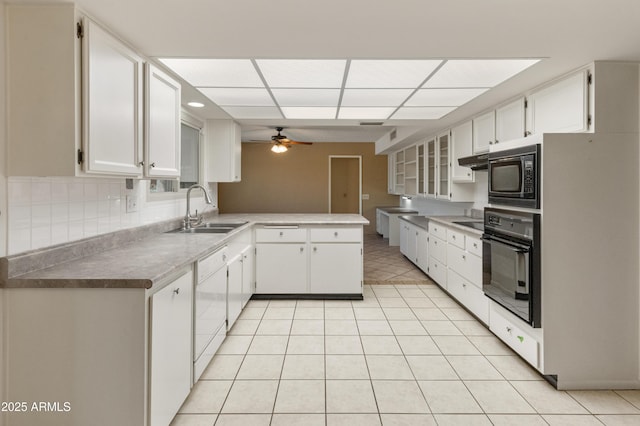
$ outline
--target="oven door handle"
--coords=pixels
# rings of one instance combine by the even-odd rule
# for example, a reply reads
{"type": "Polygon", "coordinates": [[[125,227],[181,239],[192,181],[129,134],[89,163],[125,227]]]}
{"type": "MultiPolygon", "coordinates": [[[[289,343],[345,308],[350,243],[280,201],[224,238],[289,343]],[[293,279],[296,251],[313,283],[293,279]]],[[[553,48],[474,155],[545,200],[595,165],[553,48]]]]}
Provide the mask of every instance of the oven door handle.
{"type": "Polygon", "coordinates": [[[497,237],[493,236],[488,237],[484,236],[480,238],[481,240],[490,244],[494,242],[507,246],[512,250],[520,253],[529,252],[530,247],[522,244],[515,243],[511,241],[497,237]]]}

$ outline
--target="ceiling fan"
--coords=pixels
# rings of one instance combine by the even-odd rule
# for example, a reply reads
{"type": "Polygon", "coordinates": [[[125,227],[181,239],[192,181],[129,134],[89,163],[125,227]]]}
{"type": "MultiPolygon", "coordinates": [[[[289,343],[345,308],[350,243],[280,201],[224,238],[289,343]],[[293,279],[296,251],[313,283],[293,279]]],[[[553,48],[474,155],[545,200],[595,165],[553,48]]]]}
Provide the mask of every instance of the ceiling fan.
{"type": "Polygon", "coordinates": [[[277,135],[271,136],[271,141],[273,145],[271,151],[278,153],[282,153],[287,151],[290,146],[295,144],[302,145],[311,145],[313,142],[306,142],[296,141],[289,139],[284,135],[281,134],[281,131],[285,128],[281,127],[276,127],[277,135]]]}

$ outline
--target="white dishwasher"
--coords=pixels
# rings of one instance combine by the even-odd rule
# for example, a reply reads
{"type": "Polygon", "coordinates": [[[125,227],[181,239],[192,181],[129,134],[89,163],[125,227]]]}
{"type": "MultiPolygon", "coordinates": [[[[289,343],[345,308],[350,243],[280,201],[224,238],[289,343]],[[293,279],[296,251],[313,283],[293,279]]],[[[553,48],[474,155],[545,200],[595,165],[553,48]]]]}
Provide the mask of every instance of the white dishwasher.
{"type": "Polygon", "coordinates": [[[222,343],[226,335],[226,314],[227,308],[226,304],[227,292],[227,248],[225,247],[197,261],[197,284],[195,290],[194,345],[194,356],[193,383],[197,382],[202,373],[209,363],[222,343]]]}

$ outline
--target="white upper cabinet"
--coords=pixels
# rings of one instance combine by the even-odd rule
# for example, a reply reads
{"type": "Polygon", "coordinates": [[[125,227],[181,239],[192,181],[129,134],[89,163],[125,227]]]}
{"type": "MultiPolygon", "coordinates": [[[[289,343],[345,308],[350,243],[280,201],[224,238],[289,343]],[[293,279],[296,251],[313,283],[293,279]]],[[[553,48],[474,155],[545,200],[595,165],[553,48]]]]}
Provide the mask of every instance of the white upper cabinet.
{"type": "Polygon", "coordinates": [[[588,71],[584,70],[566,78],[554,84],[535,92],[527,97],[526,124],[526,130],[528,134],[550,133],[582,132],[588,130],[588,71]]]}
{"type": "Polygon", "coordinates": [[[239,182],[241,179],[241,130],[239,125],[232,120],[206,120],[205,141],[207,172],[207,181],[212,182],[239,182]]]}
{"type": "Polygon", "coordinates": [[[505,142],[511,140],[525,137],[525,101],[524,96],[516,100],[497,109],[495,113],[495,143],[505,142]]]}
{"type": "Polygon", "coordinates": [[[489,146],[495,142],[495,111],[491,111],[473,119],[473,153],[476,154],[484,153],[489,151],[489,146]]]}
{"type": "Polygon", "coordinates": [[[450,193],[450,164],[451,160],[450,151],[451,153],[450,144],[450,131],[437,136],[436,151],[437,168],[436,175],[437,175],[436,182],[437,186],[436,191],[436,197],[438,198],[449,199],[450,193]]]}
{"type": "Polygon", "coordinates": [[[418,191],[418,174],[417,153],[417,149],[416,145],[412,145],[404,150],[404,194],[409,195],[417,195],[418,191]]]}
{"type": "Polygon", "coordinates": [[[426,158],[425,163],[426,175],[425,173],[426,181],[426,195],[429,197],[436,197],[436,173],[437,175],[436,166],[436,139],[430,139],[425,143],[426,151],[426,158]]]}
{"type": "Polygon", "coordinates": [[[111,174],[135,176],[140,174],[140,168],[142,140],[142,125],[143,61],[135,52],[124,45],[90,20],[84,19],[84,34],[82,46],[83,68],[82,84],[83,88],[83,146],[86,153],[85,171],[89,173],[111,174]]]}
{"type": "Polygon", "coordinates": [[[147,63],[145,69],[145,146],[144,165],[145,175],[151,177],[167,177],[172,178],[180,176],[180,146],[181,124],[180,120],[181,88],[180,83],[163,72],[153,65],[147,63]]]}
{"type": "Polygon", "coordinates": [[[475,173],[468,167],[460,166],[458,163],[458,159],[472,155],[473,151],[473,129],[472,122],[469,121],[451,129],[451,145],[452,149],[451,162],[451,178],[453,182],[475,182],[475,173]]]}

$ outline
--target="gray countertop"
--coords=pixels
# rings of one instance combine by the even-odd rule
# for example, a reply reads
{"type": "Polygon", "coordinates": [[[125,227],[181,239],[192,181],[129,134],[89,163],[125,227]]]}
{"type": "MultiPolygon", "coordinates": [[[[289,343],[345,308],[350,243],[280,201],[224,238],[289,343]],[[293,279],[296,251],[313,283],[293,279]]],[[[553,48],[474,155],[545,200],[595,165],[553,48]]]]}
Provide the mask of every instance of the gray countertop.
{"type": "Polygon", "coordinates": [[[400,219],[415,225],[426,230],[428,229],[428,226],[429,218],[425,216],[412,215],[408,215],[406,216],[400,216],[399,219],[400,219]]]}
{"type": "MultiPolygon", "coordinates": [[[[4,287],[9,288],[151,288],[153,284],[171,276],[181,269],[222,246],[239,233],[257,224],[275,225],[288,224],[311,225],[365,225],[370,222],[360,215],[350,214],[224,214],[214,216],[207,222],[248,222],[244,225],[227,234],[203,234],[157,233],[137,241],[127,243],[121,246],[63,262],[29,272],[13,276],[6,272],[12,268],[4,266],[4,272],[9,276],[3,277],[4,287]]],[[[10,263],[10,258],[3,258],[4,264],[10,263]]],[[[57,248],[63,250],[64,246],[57,248]]]]}
{"type": "Polygon", "coordinates": [[[385,213],[392,214],[416,214],[419,212],[418,211],[408,208],[399,207],[395,206],[382,206],[380,207],[375,207],[379,210],[385,213]]]}
{"type": "Polygon", "coordinates": [[[473,222],[482,223],[483,220],[465,216],[430,216],[427,218],[431,221],[437,222],[460,231],[471,233],[476,235],[481,236],[483,232],[479,230],[455,223],[453,222],[473,222]]]}

